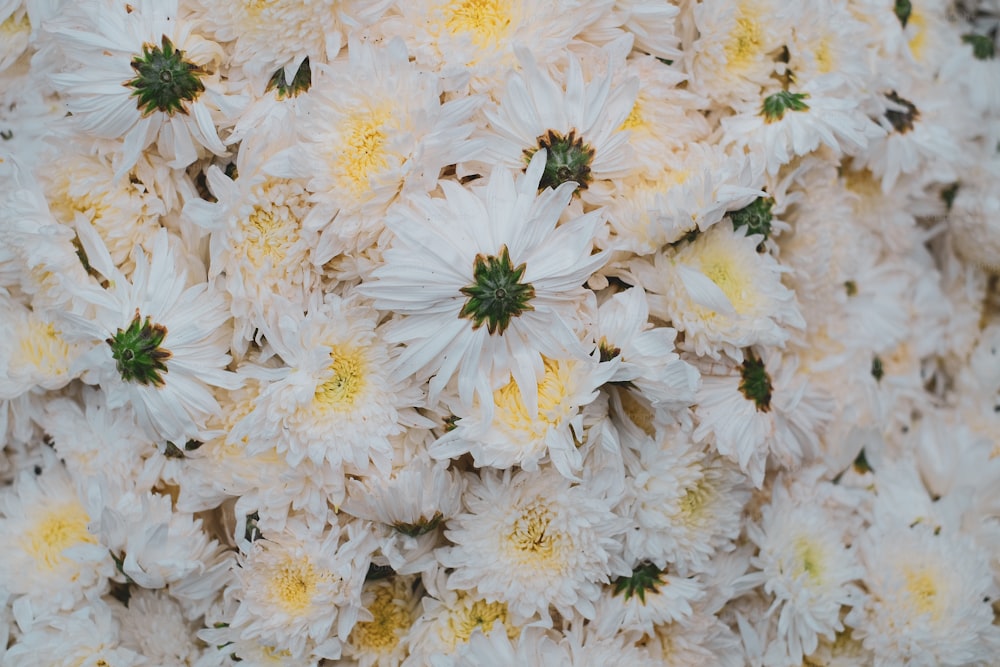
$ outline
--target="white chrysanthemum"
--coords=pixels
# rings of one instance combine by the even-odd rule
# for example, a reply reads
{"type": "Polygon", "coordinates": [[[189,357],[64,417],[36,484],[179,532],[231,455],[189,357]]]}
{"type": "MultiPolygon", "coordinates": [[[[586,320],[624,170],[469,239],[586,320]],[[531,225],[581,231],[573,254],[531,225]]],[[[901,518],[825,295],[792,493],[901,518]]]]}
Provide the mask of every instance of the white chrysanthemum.
{"type": "Polygon", "coordinates": [[[839,522],[816,503],[795,503],[782,483],[775,484],[772,501],[763,508],[760,524],[748,523],[748,536],[759,548],[759,553],[751,562],[760,572],[751,578],[755,584],[763,586],[763,591],[775,597],[769,613],[778,613],[777,641],[787,645],[787,653],[793,663],[816,651],[820,637],[833,641],[844,628],[841,620],[843,607],[855,605],[860,599],[860,591],[852,582],[861,578],[864,573],[851,549],[845,545],[852,537],[839,522]]]}
{"type": "Polygon", "coordinates": [[[594,26],[590,26],[580,37],[585,41],[597,44],[602,44],[615,38],[622,31],[630,33],[634,39],[634,50],[640,53],[649,54],[658,58],[673,59],[680,55],[678,47],[678,37],[675,33],[675,21],[679,12],[678,7],[670,3],[662,3],[657,0],[615,0],[613,7],[602,16],[594,26]]]}
{"type": "Polygon", "coordinates": [[[615,194],[608,207],[609,222],[615,233],[613,240],[615,247],[642,255],[651,254],[665,245],[679,241],[687,233],[697,229],[703,231],[722,220],[727,210],[742,209],[764,194],[760,187],[763,183],[763,162],[758,158],[741,154],[730,155],[714,144],[692,143],[677,153],[661,153],[657,155],[661,169],[617,180],[615,194]]]}
{"type": "Polygon", "coordinates": [[[121,645],[119,627],[108,605],[101,600],[96,600],[66,615],[52,615],[35,618],[19,637],[17,642],[3,655],[4,667],[37,667],[41,664],[53,667],[74,667],[85,665],[99,667],[141,667],[149,664],[143,655],[121,645]]]}
{"type": "Polygon", "coordinates": [[[432,191],[443,167],[473,158],[478,144],[467,140],[472,130],[471,115],[481,103],[477,97],[463,97],[442,103],[439,80],[418,70],[408,58],[404,44],[396,39],[379,48],[364,42],[350,44],[348,57],[314,73],[312,86],[297,115],[301,153],[295,170],[305,177],[318,205],[305,224],[322,233],[322,241],[316,252],[321,263],[342,252],[368,247],[383,230],[383,217],[388,207],[400,196],[432,191]]]}
{"type": "Polygon", "coordinates": [[[621,129],[633,105],[638,89],[638,80],[635,76],[618,83],[613,75],[616,69],[622,66],[625,53],[616,43],[605,48],[606,70],[600,74],[589,72],[585,75],[583,63],[574,55],[569,55],[564,75],[555,79],[526,52],[522,52],[520,71],[509,78],[504,92],[497,105],[484,110],[489,126],[477,134],[486,141],[483,160],[515,170],[523,169],[528,158],[546,148],[548,161],[539,187],[554,187],[570,181],[585,190],[592,182],[621,177],[636,171],[627,132],[621,129]]]}
{"type": "Polygon", "coordinates": [[[842,97],[835,91],[817,81],[809,81],[794,91],[765,89],[766,96],[736,104],[737,114],[720,120],[723,133],[722,144],[733,146],[736,152],[754,153],[764,158],[767,172],[772,175],[795,158],[809,154],[824,146],[830,149],[833,156],[862,154],[871,140],[884,136],[885,132],[858,108],[857,99],[842,97]]]}
{"type": "Polygon", "coordinates": [[[345,657],[356,660],[358,667],[398,667],[408,652],[408,637],[410,629],[416,619],[420,598],[414,588],[415,582],[413,577],[395,576],[389,579],[379,580],[366,583],[362,596],[364,603],[362,614],[371,615],[370,620],[360,620],[354,627],[343,648],[345,657]]]}
{"type": "Polygon", "coordinates": [[[561,55],[574,36],[607,11],[610,0],[582,3],[563,0],[541,3],[524,0],[424,0],[398,3],[399,16],[387,19],[384,27],[387,34],[404,36],[420,66],[439,74],[442,79],[459,81],[468,76],[472,90],[486,90],[499,86],[503,76],[516,67],[515,49],[519,47],[529,48],[538,60],[547,63],[561,55]]]}
{"type": "Polygon", "coordinates": [[[450,520],[446,535],[455,546],[440,550],[439,559],[444,567],[455,568],[448,581],[448,588],[473,591],[491,601],[504,601],[517,613],[526,616],[537,613],[549,620],[549,605],[565,616],[577,613],[588,618],[595,616],[594,601],[600,596],[600,584],[608,582],[610,577],[627,573],[615,535],[626,530],[620,518],[611,512],[608,502],[589,493],[587,487],[574,485],[555,473],[491,473],[484,470],[480,480],[472,480],[466,494],[467,513],[450,520]]]}
{"type": "Polygon", "coordinates": [[[39,170],[39,178],[43,182],[50,211],[58,221],[72,228],[77,214],[86,217],[105,243],[113,261],[126,275],[130,275],[134,267],[134,262],[130,255],[137,244],[148,250],[159,227],[160,217],[167,213],[166,205],[139,177],[140,170],[134,170],[129,179],[117,179],[109,159],[91,153],[82,146],[73,146],[68,150],[63,144],[46,151],[51,154],[58,150],[58,157],[53,156],[50,166],[39,170]]]}
{"type": "Polygon", "coordinates": [[[284,69],[286,80],[291,81],[300,64],[308,57],[313,64],[332,61],[345,43],[347,33],[374,22],[395,0],[322,0],[318,2],[306,0],[197,0],[193,4],[193,17],[220,42],[234,42],[230,56],[233,64],[240,65],[252,76],[259,79],[270,77],[276,70],[284,69]]]}
{"type": "Polygon", "coordinates": [[[264,322],[276,295],[304,308],[309,294],[318,284],[321,272],[311,259],[319,238],[316,233],[303,227],[302,223],[312,207],[302,180],[281,177],[274,173],[275,152],[281,144],[270,136],[252,135],[241,144],[236,164],[238,177],[231,179],[217,166],[213,165],[207,169],[207,183],[218,202],[194,199],[185,203],[184,214],[196,224],[210,232],[209,278],[223,274],[225,290],[231,295],[231,309],[235,320],[234,345],[245,346],[264,322]]]}
{"type": "Polygon", "coordinates": [[[35,312],[0,292],[0,339],[4,341],[0,345],[0,401],[10,400],[31,391],[38,392],[58,389],[69,383],[75,375],[71,369],[83,350],[82,346],[68,342],[62,331],[63,327],[56,313],[35,312]]]}
{"type": "Polygon", "coordinates": [[[58,91],[63,95],[74,122],[86,133],[103,138],[124,140],[114,164],[119,178],[130,170],[142,153],[155,142],[159,152],[174,168],[184,168],[197,159],[199,145],[220,156],[226,150],[218,135],[214,116],[220,116],[220,107],[228,108],[226,115],[233,115],[232,101],[225,98],[215,69],[224,56],[221,46],[192,33],[193,24],[178,12],[178,0],[136,0],[130,4],[105,0],[88,0],[74,4],[45,25],[70,65],[51,77],[58,91]]]}
{"type": "Polygon", "coordinates": [[[692,603],[706,597],[703,585],[696,578],[675,576],[649,562],[641,562],[634,567],[631,576],[620,577],[606,587],[596,605],[597,613],[595,624],[601,634],[611,636],[623,630],[653,633],[655,625],[684,620],[693,614],[692,603]]]}
{"type": "Polygon", "coordinates": [[[99,239],[82,235],[86,229],[81,227],[81,239],[93,267],[111,282],[107,290],[94,285],[82,285],[76,290],[79,301],[93,305],[93,316],[66,315],[75,339],[96,345],[80,358],[77,365],[100,383],[108,398],[108,407],[117,408],[130,402],[140,425],[150,439],[180,443],[198,437],[206,419],[220,408],[206,385],[232,389],[239,385],[239,377],[225,369],[228,363],[229,316],[224,297],[207,283],[191,284],[165,229],[159,231],[150,249],[151,259],[140,251],[132,277],[128,280],[114,265],[99,239]]]}
{"type": "Polygon", "coordinates": [[[800,3],[795,9],[794,29],[785,44],[789,50],[788,67],[800,82],[822,81],[825,87],[835,88],[844,94],[865,95],[877,87],[877,70],[871,63],[877,52],[881,36],[853,15],[848,3],[800,3]]]}
{"type": "Polygon", "coordinates": [[[137,586],[130,594],[126,605],[111,603],[111,609],[119,624],[121,645],[141,655],[153,665],[199,665],[212,663],[199,662],[205,650],[204,645],[196,641],[194,633],[196,627],[185,618],[181,606],[168,595],[160,591],[150,591],[137,586]]]}
{"type": "Polygon", "coordinates": [[[650,324],[647,297],[641,287],[634,287],[610,298],[599,307],[596,335],[602,358],[615,358],[621,361],[610,381],[616,383],[627,383],[639,391],[657,408],[679,409],[691,405],[700,380],[698,370],[681,359],[673,350],[677,332],[669,327],[655,327],[650,324]]]}
{"type": "Polygon", "coordinates": [[[829,396],[810,385],[807,375],[797,372],[796,357],[768,354],[762,358],[755,353],[747,353],[740,367],[722,366],[724,370],[703,374],[701,387],[697,393],[695,412],[700,422],[694,434],[695,440],[703,440],[711,434],[716,449],[739,465],[757,487],[762,485],[767,458],[770,454],[780,466],[793,469],[819,453],[819,435],[829,421],[833,403],[829,396]]]}
{"type": "Polygon", "coordinates": [[[230,625],[245,640],[255,640],[278,651],[289,651],[294,658],[312,654],[317,657],[340,658],[341,642],[346,641],[359,616],[362,605],[362,587],[375,544],[373,535],[359,523],[330,527],[322,536],[311,532],[301,524],[289,522],[284,532],[244,544],[237,574],[239,582],[232,591],[240,603],[230,625]]]}
{"type": "Polygon", "coordinates": [[[348,495],[341,508],[345,513],[382,525],[377,528],[381,551],[394,571],[405,574],[423,571],[435,565],[432,549],[436,545],[439,525],[459,513],[465,480],[456,470],[448,468],[447,464],[435,463],[426,458],[419,458],[394,472],[388,480],[374,475],[364,481],[353,479],[347,483],[348,495]]]}
{"type": "Polygon", "coordinates": [[[557,226],[559,218],[572,197],[573,184],[537,191],[546,163],[545,151],[539,151],[532,159],[526,174],[517,178],[501,166],[494,170],[486,186],[468,188],[442,180],[444,198],[412,197],[410,206],[400,207],[388,223],[396,237],[384,255],[384,262],[358,290],[375,298],[376,307],[406,315],[386,327],[386,340],[405,343],[396,373],[401,377],[434,375],[428,389],[436,396],[457,373],[459,394],[464,404],[471,406],[473,393],[488,401],[494,389],[514,376],[529,414],[537,414],[537,381],[543,374],[542,354],[553,359],[584,355],[578,333],[582,326],[579,304],[588,298],[582,283],[607,260],[604,253],[590,254],[599,214],[587,214],[557,226]]]}
{"type": "Polygon", "coordinates": [[[537,409],[533,412],[527,408],[523,396],[530,393],[522,389],[514,378],[493,392],[492,401],[478,402],[471,413],[463,416],[456,422],[456,427],[431,446],[430,454],[437,459],[451,459],[470,451],[477,467],[509,468],[516,465],[525,470],[535,471],[543,459],[549,460],[562,475],[575,480],[583,460],[577,444],[584,440],[582,408],[597,398],[599,388],[611,379],[618,365],[614,360],[599,364],[598,358],[582,359],[551,359],[543,357],[543,375],[536,383],[537,409]]]}
{"type": "Polygon", "coordinates": [[[874,652],[876,665],[907,664],[916,666],[984,664],[996,657],[1000,631],[993,623],[994,615],[988,598],[994,583],[984,553],[966,538],[947,529],[939,534],[931,525],[917,524],[911,527],[874,528],[862,538],[860,555],[866,570],[864,583],[868,593],[864,604],[855,607],[845,620],[855,636],[874,652]]]}
{"type": "Polygon", "coordinates": [[[790,5],[785,7],[772,0],[726,0],[719,2],[701,2],[693,7],[693,17],[699,35],[686,52],[692,89],[719,102],[729,102],[756,98],[761,87],[767,83],[777,64],[775,59],[791,30],[795,17],[790,5]]]}
{"type": "Polygon", "coordinates": [[[366,474],[372,466],[388,474],[392,453],[389,436],[401,431],[400,411],[413,396],[405,387],[395,388],[388,380],[389,350],[375,332],[377,312],[357,299],[344,300],[330,293],[322,304],[315,304],[305,316],[297,306],[275,302],[263,331],[265,337],[286,365],[278,368],[243,366],[241,372],[269,381],[256,400],[254,409],[234,427],[231,438],[246,438],[249,453],[258,453],[276,447],[293,467],[306,458],[317,464],[327,462],[341,471],[346,465],[351,472],[366,474]]]}
{"type": "Polygon", "coordinates": [[[15,609],[26,604],[37,614],[75,607],[86,599],[92,601],[107,589],[107,579],[115,570],[107,549],[88,528],[92,517],[61,464],[53,464],[37,476],[29,469],[18,476],[13,486],[6,489],[0,497],[0,529],[5,537],[5,547],[0,553],[0,586],[15,597],[15,609]]]}
{"type": "Polygon", "coordinates": [[[783,345],[789,337],[788,327],[802,328],[805,324],[799,311],[794,294],[781,283],[781,276],[785,269],[768,253],[758,253],[756,249],[762,238],[759,234],[746,235],[744,229],[734,230],[731,222],[727,221],[715,225],[692,241],[683,243],[679,248],[655,254],[653,263],[633,262],[631,267],[645,289],[652,293],[649,299],[651,314],[671,322],[672,326],[685,334],[684,345],[699,354],[718,358],[721,351],[738,361],[742,361],[742,349],[754,345],[783,345]]]}
{"type": "Polygon", "coordinates": [[[746,667],[745,655],[734,632],[715,615],[698,607],[693,616],[682,622],[665,623],[655,626],[654,631],[644,636],[638,645],[647,650],[654,663],[662,667],[687,667],[693,665],[711,665],[721,667],[746,667]]]}

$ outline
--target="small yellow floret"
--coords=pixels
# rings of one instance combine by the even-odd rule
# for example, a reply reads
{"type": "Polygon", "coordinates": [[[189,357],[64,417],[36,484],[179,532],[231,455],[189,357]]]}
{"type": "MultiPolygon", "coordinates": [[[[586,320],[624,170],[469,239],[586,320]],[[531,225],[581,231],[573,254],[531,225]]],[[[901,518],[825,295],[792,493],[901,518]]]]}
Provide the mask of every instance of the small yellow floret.
{"type": "Polygon", "coordinates": [[[83,544],[96,544],[97,540],[87,529],[89,518],[84,508],[77,502],[50,509],[36,522],[34,528],[26,535],[26,550],[34,559],[40,569],[52,571],[66,560],[62,552],[71,547],[83,544]]]}

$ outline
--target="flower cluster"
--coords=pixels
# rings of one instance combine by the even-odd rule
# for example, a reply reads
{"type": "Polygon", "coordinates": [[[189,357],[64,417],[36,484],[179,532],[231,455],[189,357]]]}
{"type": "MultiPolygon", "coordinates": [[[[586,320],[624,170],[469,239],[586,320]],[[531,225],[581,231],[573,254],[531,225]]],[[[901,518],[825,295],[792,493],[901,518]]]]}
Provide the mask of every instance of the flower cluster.
{"type": "Polygon", "coordinates": [[[996,0],[550,0],[0,0],[0,634],[0,665],[379,666],[989,665],[1000,655],[1000,66],[995,56],[1000,7],[996,0]]]}

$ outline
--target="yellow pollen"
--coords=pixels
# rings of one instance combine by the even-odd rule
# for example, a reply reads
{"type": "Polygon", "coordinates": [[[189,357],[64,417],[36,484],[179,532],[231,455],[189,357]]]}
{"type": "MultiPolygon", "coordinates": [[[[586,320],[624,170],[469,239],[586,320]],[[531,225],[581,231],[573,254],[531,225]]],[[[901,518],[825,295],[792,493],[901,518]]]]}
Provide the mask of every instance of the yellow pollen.
{"type": "Polygon", "coordinates": [[[495,418],[498,422],[511,431],[522,434],[533,441],[543,437],[549,427],[557,427],[570,416],[571,410],[565,399],[570,390],[572,363],[558,361],[544,358],[544,375],[537,388],[538,398],[538,412],[536,416],[529,415],[516,382],[512,379],[508,384],[494,392],[495,418]]]}
{"type": "Polygon", "coordinates": [[[798,567],[794,575],[798,575],[804,572],[814,581],[819,581],[824,568],[823,557],[823,553],[820,548],[806,537],[798,537],[795,543],[795,551],[799,567],[798,567]]]}
{"type": "Polygon", "coordinates": [[[937,586],[932,576],[928,571],[908,569],[904,573],[906,588],[915,607],[922,614],[930,613],[935,611],[935,603],[937,595],[937,586]]]}
{"type": "Polygon", "coordinates": [[[737,312],[741,314],[753,309],[756,300],[751,289],[752,280],[746,274],[741,265],[740,258],[731,254],[724,248],[705,247],[699,258],[701,271],[720,288],[737,312]]]}
{"type": "Polygon", "coordinates": [[[928,31],[926,18],[922,13],[918,12],[915,6],[912,11],[907,22],[907,28],[913,25],[913,35],[909,40],[909,47],[914,57],[918,60],[922,60],[924,48],[926,45],[928,31]]]}
{"type": "Polygon", "coordinates": [[[396,648],[402,636],[410,627],[412,619],[402,603],[396,600],[394,590],[391,585],[379,587],[375,594],[375,599],[367,608],[374,618],[370,621],[356,623],[350,635],[349,642],[356,647],[379,653],[390,653],[396,648]]]}
{"type": "Polygon", "coordinates": [[[282,564],[274,573],[270,583],[270,590],[273,601],[286,612],[293,615],[303,614],[312,604],[312,598],[315,592],[320,577],[310,561],[297,562],[289,560],[282,564]]]}
{"type": "Polygon", "coordinates": [[[710,502],[713,496],[713,489],[707,478],[703,474],[694,485],[686,489],[685,495],[680,502],[680,510],[682,515],[689,519],[696,519],[710,502]]]}
{"type": "Polygon", "coordinates": [[[242,251],[254,267],[260,267],[269,262],[272,266],[281,263],[287,255],[289,249],[298,239],[298,222],[286,206],[265,200],[266,203],[256,205],[241,225],[244,235],[242,246],[242,251]]]}
{"type": "Polygon", "coordinates": [[[508,547],[515,559],[522,564],[537,568],[544,564],[560,569],[562,564],[560,556],[562,552],[562,535],[549,529],[553,517],[547,507],[536,501],[523,509],[514,524],[513,529],[507,537],[508,547]]]}
{"type": "Polygon", "coordinates": [[[753,17],[744,16],[739,17],[736,21],[736,26],[730,35],[730,39],[724,48],[729,68],[742,68],[750,64],[759,53],[762,47],[763,39],[760,23],[753,17]]]}
{"type": "Polygon", "coordinates": [[[392,118],[388,110],[366,110],[348,117],[341,126],[342,141],[340,149],[333,154],[333,170],[338,182],[355,196],[359,197],[371,191],[371,179],[389,167],[389,161],[385,145],[387,138],[387,124],[392,118]]]}
{"type": "Polygon", "coordinates": [[[484,635],[488,636],[492,632],[496,621],[503,625],[509,638],[514,639],[518,634],[517,629],[509,622],[507,605],[502,602],[488,602],[484,600],[478,600],[468,607],[461,606],[448,616],[448,633],[451,637],[450,645],[453,650],[458,643],[467,643],[473,631],[480,627],[484,635]]]}
{"type": "Polygon", "coordinates": [[[634,131],[646,129],[648,125],[642,111],[643,101],[641,97],[638,97],[633,105],[629,115],[622,124],[619,129],[621,131],[629,130],[634,131]]]}
{"type": "Polygon", "coordinates": [[[444,10],[448,18],[444,26],[454,35],[464,33],[469,34],[474,44],[482,49],[496,44],[508,34],[511,24],[510,12],[506,2],[499,0],[461,0],[450,5],[444,10]]]}
{"type": "Polygon", "coordinates": [[[20,344],[21,360],[25,363],[30,365],[46,376],[60,375],[68,370],[70,350],[69,346],[55,329],[53,325],[32,315],[29,318],[27,327],[20,337],[20,344]]]}
{"type": "Polygon", "coordinates": [[[362,350],[341,346],[333,346],[331,353],[332,363],[329,368],[332,374],[329,378],[317,387],[314,399],[316,404],[324,409],[339,412],[349,411],[354,405],[358,396],[365,388],[367,383],[365,376],[367,369],[367,364],[362,350]]]}
{"type": "Polygon", "coordinates": [[[830,40],[824,37],[818,45],[814,54],[818,69],[822,73],[828,73],[834,70],[834,58],[830,48],[830,40]]]}
{"type": "Polygon", "coordinates": [[[89,518],[84,508],[78,503],[72,503],[50,509],[35,525],[25,538],[25,546],[27,551],[35,560],[40,569],[52,571],[66,560],[62,552],[71,547],[83,544],[96,544],[97,540],[87,529],[89,518]]]}

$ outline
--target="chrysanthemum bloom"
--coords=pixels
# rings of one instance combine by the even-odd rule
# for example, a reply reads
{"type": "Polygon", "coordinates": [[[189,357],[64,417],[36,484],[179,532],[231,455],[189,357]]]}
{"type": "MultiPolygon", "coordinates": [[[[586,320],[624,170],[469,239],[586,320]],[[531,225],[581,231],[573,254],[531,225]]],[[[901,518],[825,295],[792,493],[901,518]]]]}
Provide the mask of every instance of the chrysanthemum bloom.
{"type": "Polygon", "coordinates": [[[117,177],[127,173],[145,150],[155,143],[159,152],[174,168],[184,168],[197,159],[200,147],[219,155],[226,152],[215,125],[235,113],[234,103],[224,95],[216,69],[225,56],[221,46],[192,33],[192,23],[179,13],[177,0],[136,0],[132,4],[102,0],[88,0],[74,4],[45,26],[72,67],[51,76],[58,91],[65,96],[67,106],[82,132],[104,139],[124,139],[115,163],[117,177]]]}
{"type": "Polygon", "coordinates": [[[344,655],[357,661],[358,667],[397,667],[408,654],[409,632],[418,614],[421,588],[415,589],[414,577],[394,576],[388,579],[367,582],[362,593],[364,605],[356,624],[343,647],[344,655]]]}
{"type": "Polygon", "coordinates": [[[77,299],[93,307],[93,316],[65,315],[74,326],[73,339],[96,344],[78,360],[78,367],[88,374],[85,379],[98,382],[107,394],[109,406],[116,408],[130,402],[138,422],[148,437],[159,442],[185,443],[189,438],[198,438],[208,416],[218,412],[218,404],[206,384],[232,389],[240,384],[239,378],[228,370],[229,316],[224,296],[204,282],[190,286],[166,230],[161,229],[150,248],[152,259],[139,251],[131,281],[115,268],[106,250],[91,230],[84,243],[91,265],[111,283],[106,290],[93,283],[78,286],[77,299]]]}
{"type": "Polygon", "coordinates": [[[539,184],[546,166],[546,150],[535,153],[525,174],[515,179],[504,167],[494,169],[486,186],[468,188],[445,180],[441,184],[445,197],[412,196],[409,206],[399,207],[387,223],[396,236],[380,265],[358,289],[374,298],[376,307],[404,315],[386,327],[386,340],[406,344],[398,360],[397,377],[434,375],[428,386],[433,397],[456,375],[459,394],[464,404],[471,405],[474,392],[483,400],[491,400],[494,390],[514,377],[529,414],[538,413],[537,386],[544,372],[543,355],[551,359],[586,355],[578,337],[582,326],[579,303],[588,298],[582,283],[605,262],[606,253],[590,254],[600,214],[587,214],[556,227],[560,216],[572,197],[574,183],[539,192],[539,184]]]}
{"type": "Polygon", "coordinates": [[[538,614],[550,621],[550,605],[565,617],[578,613],[588,618],[595,617],[594,601],[600,596],[600,584],[609,582],[611,576],[626,574],[628,570],[621,558],[617,535],[626,528],[621,519],[610,511],[610,503],[590,493],[585,486],[573,485],[556,473],[495,473],[484,470],[480,479],[471,481],[465,501],[470,512],[454,517],[445,533],[454,546],[441,549],[438,556],[443,566],[455,569],[448,579],[448,588],[473,591],[491,601],[505,601],[515,613],[525,616],[538,614]]]}

